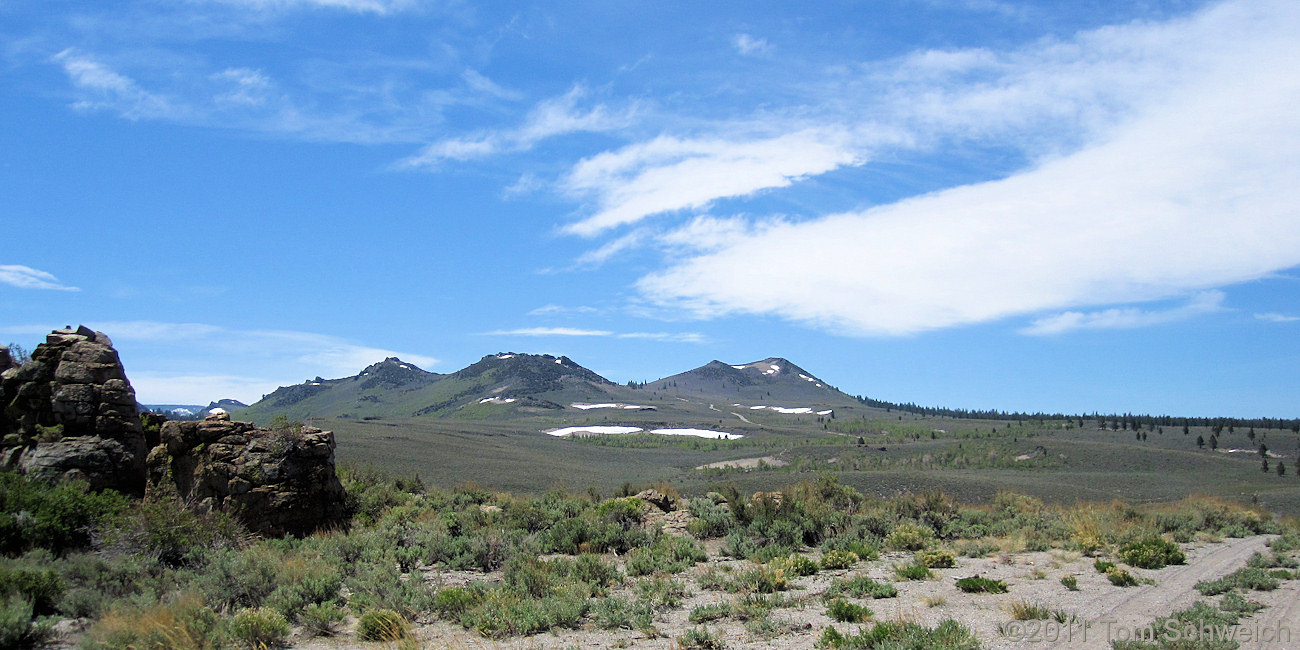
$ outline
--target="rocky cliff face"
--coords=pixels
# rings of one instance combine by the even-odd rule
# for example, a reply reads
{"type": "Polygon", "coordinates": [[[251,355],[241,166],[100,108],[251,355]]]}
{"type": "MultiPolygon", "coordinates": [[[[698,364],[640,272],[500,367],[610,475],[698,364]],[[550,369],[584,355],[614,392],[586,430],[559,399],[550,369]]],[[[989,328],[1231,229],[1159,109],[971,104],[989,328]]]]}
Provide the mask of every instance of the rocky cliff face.
{"type": "MultiPolygon", "coordinates": [[[[30,363],[2,370],[0,378],[0,466],[52,481],[70,478],[83,478],[95,489],[109,488],[140,495],[144,489],[145,442],[133,389],[128,381],[117,353],[107,335],[83,327],[54,331],[32,353],[30,363]]],[[[7,350],[2,363],[9,365],[7,350]]]]}
{"type": "Polygon", "coordinates": [[[345,516],[345,493],[335,473],[333,433],[309,427],[294,431],[275,431],[257,428],[251,423],[230,421],[228,414],[216,413],[202,421],[166,422],[161,429],[161,442],[147,457],[149,491],[176,492],[181,498],[203,510],[220,509],[238,517],[250,530],[266,535],[303,534],[341,522],[345,516]]]}

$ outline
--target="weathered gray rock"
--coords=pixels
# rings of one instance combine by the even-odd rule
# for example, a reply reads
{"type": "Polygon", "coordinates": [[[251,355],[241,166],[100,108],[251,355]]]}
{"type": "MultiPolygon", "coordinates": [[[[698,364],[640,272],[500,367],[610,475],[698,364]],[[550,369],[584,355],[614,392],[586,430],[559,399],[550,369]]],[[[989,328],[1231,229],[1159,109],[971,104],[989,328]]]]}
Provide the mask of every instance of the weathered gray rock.
{"type": "Polygon", "coordinates": [[[655,507],[662,512],[671,512],[677,508],[677,500],[673,497],[662,493],[655,489],[651,488],[638,493],[635,497],[655,507]]]}
{"type": "MultiPolygon", "coordinates": [[[[19,367],[6,367],[0,375],[0,463],[5,467],[52,481],[74,478],[86,479],[94,489],[110,488],[139,495],[144,491],[145,442],[134,392],[108,336],[83,327],[54,331],[31,353],[31,361],[19,367]]],[[[10,365],[7,349],[0,364],[10,365]]]]}
{"type": "Polygon", "coordinates": [[[150,452],[147,463],[149,491],[172,492],[201,510],[222,510],[240,519],[250,530],[266,535],[303,534],[342,522],[346,515],[344,490],[335,473],[333,433],[309,427],[296,431],[276,431],[256,428],[252,423],[231,421],[225,413],[200,421],[166,422],[161,429],[161,443],[150,452]]]}

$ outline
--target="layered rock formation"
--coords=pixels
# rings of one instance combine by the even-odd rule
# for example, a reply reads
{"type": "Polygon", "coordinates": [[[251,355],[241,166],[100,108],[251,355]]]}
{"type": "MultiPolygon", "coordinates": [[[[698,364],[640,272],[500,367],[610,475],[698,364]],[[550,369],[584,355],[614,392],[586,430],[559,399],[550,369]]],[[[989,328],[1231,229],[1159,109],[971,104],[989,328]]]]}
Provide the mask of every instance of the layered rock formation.
{"type": "Polygon", "coordinates": [[[149,491],[176,492],[179,497],[203,510],[219,509],[238,517],[250,530],[267,535],[302,534],[341,522],[345,516],[345,493],[335,473],[333,433],[309,427],[277,431],[256,428],[252,423],[230,421],[228,413],[220,412],[208,416],[204,421],[174,421],[163,424],[160,443],[147,457],[149,491]]]}
{"type": "MultiPolygon", "coordinates": [[[[83,327],[54,331],[32,353],[30,363],[2,370],[0,380],[0,466],[52,481],[73,478],[85,479],[94,489],[111,488],[134,494],[144,493],[145,442],[133,389],[128,382],[117,353],[107,335],[83,327]]],[[[7,349],[2,364],[10,365],[7,349]]]]}

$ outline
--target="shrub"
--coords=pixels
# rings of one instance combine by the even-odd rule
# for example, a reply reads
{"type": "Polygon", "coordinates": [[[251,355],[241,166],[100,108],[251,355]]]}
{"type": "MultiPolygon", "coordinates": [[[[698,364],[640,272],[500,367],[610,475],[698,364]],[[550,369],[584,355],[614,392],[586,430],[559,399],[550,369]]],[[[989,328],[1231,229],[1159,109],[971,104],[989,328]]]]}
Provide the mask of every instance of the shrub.
{"type": "Polygon", "coordinates": [[[1099,559],[1095,560],[1093,565],[1095,570],[1099,573],[1103,573],[1103,574],[1116,567],[1115,563],[1099,559]]]}
{"type": "Polygon", "coordinates": [[[652,627],[654,610],[651,603],[644,601],[632,602],[620,597],[609,597],[600,599],[594,602],[591,608],[591,613],[597,626],[603,629],[647,629],[652,627]]]}
{"type": "Polygon", "coordinates": [[[53,613],[56,605],[64,591],[64,584],[59,574],[53,569],[40,570],[36,569],[0,566],[0,596],[20,596],[26,599],[36,615],[44,615],[53,613]]]}
{"type": "Polygon", "coordinates": [[[1221,610],[1243,615],[1251,615],[1264,608],[1264,605],[1256,601],[1248,600],[1240,594],[1235,592],[1228,592],[1220,602],[1219,607],[1221,610]]]}
{"type": "Polygon", "coordinates": [[[934,532],[930,527],[905,522],[898,525],[886,538],[887,545],[894,550],[911,551],[918,551],[928,546],[934,538],[934,532]]]}
{"type": "Polygon", "coordinates": [[[459,587],[447,587],[437,592],[434,597],[433,604],[433,609],[445,617],[457,617],[466,610],[482,601],[482,595],[470,589],[459,587]]]}
{"type": "Polygon", "coordinates": [[[913,622],[879,622],[868,631],[861,631],[855,635],[843,635],[832,627],[826,627],[816,646],[826,650],[869,648],[896,648],[938,650],[978,650],[981,646],[971,630],[953,620],[943,620],[936,628],[927,628],[913,622]]]}
{"type": "Polygon", "coordinates": [[[1016,600],[1009,603],[1009,610],[1014,620],[1045,620],[1051,618],[1053,613],[1050,608],[1039,603],[1032,603],[1022,600],[1016,600]]]}
{"type": "Polygon", "coordinates": [[[723,640],[715,635],[706,628],[698,627],[690,630],[677,637],[676,641],[679,647],[683,650],[721,650],[725,648],[725,644],[723,640]]]}
{"type": "Polygon", "coordinates": [[[489,638],[500,638],[512,635],[532,635],[559,627],[575,628],[589,609],[589,591],[583,589],[561,588],[553,595],[538,599],[528,598],[507,590],[494,590],[487,593],[481,603],[465,611],[461,617],[461,625],[489,638]]]}
{"type": "Polygon", "coordinates": [[[368,611],[361,615],[358,625],[357,632],[359,639],[367,641],[398,641],[408,637],[410,633],[409,626],[405,618],[393,610],[382,609],[368,611]]]}
{"type": "Polygon", "coordinates": [[[219,634],[217,615],[196,592],[182,592],[164,601],[145,607],[122,603],[109,609],[88,631],[87,645],[98,649],[115,650],[133,650],[137,648],[167,648],[181,650],[205,650],[225,647],[224,638],[219,634]]]}
{"type": "Polygon", "coordinates": [[[229,625],[229,630],[232,637],[254,650],[280,645],[289,633],[289,625],[284,616],[275,610],[267,608],[247,608],[236,613],[229,625]]]}
{"type": "Polygon", "coordinates": [[[922,564],[914,562],[910,564],[903,564],[895,565],[894,572],[897,577],[907,580],[928,580],[936,575],[928,568],[922,564]]]}
{"type": "Polygon", "coordinates": [[[35,623],[33,605],[27,597],[19,594],[0,595],[0,647],[9,648],[17,647],[23,644],[31,644],[41,641],[50,634],[50,628],[46,625],[35,623]]]}
{"type": "Polygon", "coordinates": [[[1072,575],[1065,575],[1060,580],[1061,584],[1071,591],[1078,591],[1078,582],[1076,577],[1072,575]]]}
{"type": "Polygon", "coordinates": [[[917,552],[915,559],[917,563],[928,568],[951,568],[956,565],[955,556],[951,551],[929,550],[917,552]]]}
{"type": "Polygon", "coordinates": [[[785,590],[788,586],[787,580],[783,571],[770,565],[757,565],[750,569],[739,572],[734,576],[727,590],[732,592],[755,593],[773,593],[785,590]]]}
{"type": "Polygon", "coordinates": [[[793,577],[802,577],[814,575],[819,571],[819,565],[805,556],[798,554],[793,554],[785,558],[779,558],[771,561],[769,564],[772,568],[781,570],[786,576],[793,577]]]}
{"type": "Polygon", "coordinates": [[[832,570],[845,569],[849,568],[854,564],[859,561],[859,556],[855,553],[848,551],[833,550],[824,554],[821,560],[821,565],[823,569],[832,570]]]}
{"type": "Polygon", "coordinates": [[[960,579],[955,582],[956,587],[963,592],[972,593],[986,593],[997,594],[1008,592],[1008,587],[1004,581],[990,579],[979,576],[974,576],[960,579]]]}
{"type": "Polygon", "coordinates": [[[835,599],[828,603],[827,616],[837,621],[849,623],[859,623],[867,621],[873,616],[873,612],[869,608],[861,606],[839,599],[835,599]]]}
{"type": "Polygon", "coordinates": [[[11,472],[0,472],[0,554],[13,556],[35,548],[44,548],[60,555],[68,551],[87,547],[95,530],[105,525],[128,508],[129,500],[115,491],[90,492],[85,483],[76,481],[64,482],[54,486],[11,472]]]}
{"type": "Polygon", "coordinates": [[[732,611],[731,606],[725,603],[711,603],[693,608],[689,614],[688,619],[691,623],[699,624],[713,621],[728,617],[732,611]]]}
{"type": "Polygon", "coordinates": [[[649,603],[657,609],[676,607],[680,605],[682,600],[687,594],[687,589],[685,584],[663,574],[639,580],[634,586],[634,590],[639,600],[649,603]]]}
{"type": "Polygon", "coordinates": [[[1001,549],[997,544],[991,542],[979,540],[970,540],[959,543],[957,549],[962,557],[982,558],[1001,549]]]}
{"type": "Polygon", "coordinates": [[[1119,551],[1120,558],[1131,566],[1147,569],[1158,569],[1168,565],[1179,565],[1185,563],[1185,556],[1178,546],[1159,537],[1153,537],[1125,545],[1119,551]]]}
{"type": "Polygon", "coordinates": [[[1117,566],[1113,566],[1106,570],[1105,574],[1107,578],[1113,585],[1123,587],[1134,586],[1139,583],[1134,576],[1128,571],[1117,566]]]}
{"type": "Polygon", "coordinates": [[[826,593],[827,597],[835,597],[843,595],[860,598],[869,598],[877,599],[897,597],[897,589],[891,585],[877,582],[867,576],[859,576],[851,579],[838,579],[832,582],[826,593]]]}
{"type": "Polygon", "coordinates": [[[342,607],[332,602],[308,604],[298,616],[307,634],[313,636],[332,636],[345,619],[346,614],[342,607]]]}
{"type": "Polygon", "coordinates": [[[193,566],[203,562],[207,553],[238,547],[244,531],[233,518],[219,511],[200,513],[185,507],[177,498],[149,498],[139,504],[133,512],[124,513],[116,519],[113,529],[105,536],[110,544],[146,554],[167,567],[193,566]]]}

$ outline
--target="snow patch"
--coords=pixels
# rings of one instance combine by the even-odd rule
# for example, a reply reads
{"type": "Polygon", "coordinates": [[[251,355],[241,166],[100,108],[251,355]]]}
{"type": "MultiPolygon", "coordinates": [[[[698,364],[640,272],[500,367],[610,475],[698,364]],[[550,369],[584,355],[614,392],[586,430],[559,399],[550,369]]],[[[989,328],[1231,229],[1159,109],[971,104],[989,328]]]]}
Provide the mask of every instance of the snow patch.
{"type": "Polygon", "coordinates": [[[746,368],[746,366],[740,365],[734,365],[730,367],[732,367],[738,370],[742,370],[746,368]]]}
{"type": "Polygon", "coordinates": [[[399,366],[400,368],[410,370],[411,368],[410,366],[403,364],[399,364],[399,366]]]}
{"type": "Polygon", "coordinates": [[[743,438],[742,434],[734,434],[716,431],[700,429],[686,428],[688,429],[653,429],[651,433],[662,435],[691,436],[716,439],[722,439],[726,440],[743,438]]]}
{"type": "Polygon", "coordinates": [[[579,403],[574,403],[569,406],[582,410],[599,409],[609,408],[616,409],[632,410],[649,409],[654,407],[630,404],[616,403],[601,403],[597,404],[579,403]]]}
{"type": "Polygon", "coordinates": [[[574,426],[544,432],[553,436],[567,436],[580,433],[607,434],[625,434],[636,433],[644,430],[639,427],[623,426],[574,426]]]}
{"type": "Polygon", "coordinates": [[[771,410],[785,414],[809,414],[813,412],[813,409],[809,407],[788,407],[761,405],[748,407],[751,410],[771,410]]]}
{"type": "MultiPolygon", "coordinates": [[[[641,427],[621,426],[574,426],[544,432],[550,435],[559,437],[577,434],[597,434],[614,435],[638,433],[644,431],[641,427]]],[[[734,434],[725,432],[699,429],[672,429],[666,428],[652,430],[648,433],[660,435],[683,436],[690,436],[714,439],[730,440],[742,438],[742,434],[734,434]]]]}
{"type": "Polygon", "coordinates": [[[824,416],[829,415],[833,413],[833,410],[824,410],[822,411],[816,411],[817,415],[824,416]]]}
{"type": "Polygon", "coordinates": [[[500,354],[496,356],[496,358],[502,360],[514,358],[517,355],[511,354],[500,354]]]}
{"type": "Polygon", "coordinates": [[[555,359],[555,361],[553,361],[557,364],[561,364],[562,366],[562,360],[560,359],[555,359]]]}
{"type": "Polygon", "coordinates": [[[491,397],[479,399],[479,404],[489,403],[498,404],[506,404],[511,403],[517,401],[517,398],[509,398],[491,397]]]}

